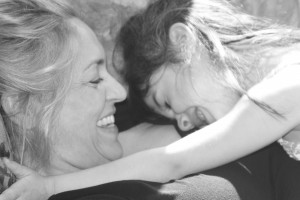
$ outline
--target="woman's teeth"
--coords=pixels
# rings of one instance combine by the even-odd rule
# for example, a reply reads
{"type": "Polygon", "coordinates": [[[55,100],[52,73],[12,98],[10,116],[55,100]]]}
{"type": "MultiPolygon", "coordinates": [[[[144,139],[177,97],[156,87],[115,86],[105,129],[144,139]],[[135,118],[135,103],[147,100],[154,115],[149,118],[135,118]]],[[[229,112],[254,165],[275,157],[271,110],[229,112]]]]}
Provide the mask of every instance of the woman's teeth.
{"type": "Polygon", "coordinates": [[[102,127],[112,125],[115,123],[115,119],[113,115],[111,115],[109,116],[101,119],[97,122],[97,126],[99,127],[102,127]]]}

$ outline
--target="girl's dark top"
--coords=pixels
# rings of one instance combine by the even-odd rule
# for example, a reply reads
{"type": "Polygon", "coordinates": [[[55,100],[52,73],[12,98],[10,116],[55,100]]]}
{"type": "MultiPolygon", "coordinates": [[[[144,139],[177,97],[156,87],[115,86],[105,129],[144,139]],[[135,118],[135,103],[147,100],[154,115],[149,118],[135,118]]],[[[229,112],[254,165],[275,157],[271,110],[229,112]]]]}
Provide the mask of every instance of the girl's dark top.
{"type": "MultiPolygon", "coordinates": [[[[221,167],[164,184],[137,180],[114,182],[93,187],[66,192],[52,196],[49,200],[299,200],[300,198],[300,163],[288,157],[281,147],[276,143],[255,153],[237,161],[221,167]]],[[[139,123],[139,119],[132,117],[136,114],[125,101],[117,105],[116,122],[121,132],[139,123]]]]}
{"type": "Polygon", "coordinates": [[[278,144],[273,144],[268,147],[260,151],[240,160],[221,167],[198,174],[192,175],[182,179],[163,184],[151,182],[134,180],[130,181],[120,181],[79,190],[70,191],[52,196],[49,200],[300,200],[300,194],[299,186],[300,180],[300,163],[288,157],[278,144]]]}

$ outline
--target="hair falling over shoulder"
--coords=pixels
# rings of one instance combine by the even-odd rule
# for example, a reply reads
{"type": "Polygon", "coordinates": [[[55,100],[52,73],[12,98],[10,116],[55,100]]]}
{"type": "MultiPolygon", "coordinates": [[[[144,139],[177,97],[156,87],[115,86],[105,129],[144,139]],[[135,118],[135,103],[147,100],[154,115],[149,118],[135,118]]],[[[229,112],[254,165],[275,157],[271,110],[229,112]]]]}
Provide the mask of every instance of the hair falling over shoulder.
{"type": "Polygon", "coordinates": [[[65,1],[59,0],[0,0],[0,92],[2,108],[2,114],[12,147],[14,159],[22,163],[35,169],[49,165],[51,147],[50,132],[53,127],[54,118],[57,111],[58,103],[62,98],[68,84],[66,80],[68,68],[76,52],[72,46],[72,40],[74,32],[68,21],[69,19],[78,16],[75,12],[65,1]]]}

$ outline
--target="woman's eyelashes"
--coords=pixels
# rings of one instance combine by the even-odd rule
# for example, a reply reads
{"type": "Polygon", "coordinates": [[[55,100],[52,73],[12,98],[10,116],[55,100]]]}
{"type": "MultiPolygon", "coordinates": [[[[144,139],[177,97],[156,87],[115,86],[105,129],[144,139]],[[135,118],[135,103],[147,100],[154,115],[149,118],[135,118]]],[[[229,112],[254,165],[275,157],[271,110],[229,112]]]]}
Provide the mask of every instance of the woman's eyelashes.
{"type": "Polygon", "coordinates": [[[89,85],[90,84],[94,86],[96,86],[103,81],[103,79],[99,77],[99,78],[89,81],[89,85]]]}

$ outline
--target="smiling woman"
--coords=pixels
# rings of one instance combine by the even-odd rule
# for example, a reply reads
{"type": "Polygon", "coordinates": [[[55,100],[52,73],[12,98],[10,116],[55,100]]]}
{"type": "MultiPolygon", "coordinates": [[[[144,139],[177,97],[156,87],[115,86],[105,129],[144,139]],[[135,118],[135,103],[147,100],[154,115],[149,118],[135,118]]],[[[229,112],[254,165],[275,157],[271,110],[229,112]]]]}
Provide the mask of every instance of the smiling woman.
{"type": "Polygon", "coordinates": [[[71,22],[78,34],[78,45],[81,47],[78,52],[76,62],[72,70],[73,75],[70,85],[70,89],[66,94],[63,105],[60,110],[59,116],[59,123],[56,129],[55,136],[57,140],[55,144],[55,153],[52,157],[52,164],[56,168],[56,162],[60,163],[63,160],[67,160],[78,168],[85,168],[102,164],[120,158],[123,154],[121,146],[118,140],[118,130],[114,124],[113,116],[115,112],[115,103],[124,100],[126,96],[126,90],[107,72],[106,65],[106,56],[103,48],[96,37],[93,31],[85,24],[77,19],[72,19],[71,22]],[[71,152],[69,151],[74,146],[78,147],[71,152]],[[70,141],[67,143],[64,141],[70,141]]]}
{"type": "MultiPolygon", "coordinates": [[[[2,48],[1,71],[1,98],[4,118],[8,134],[15,137],[11,140],[15,160],[38,171],[43,174],[59,174],[90,166],[95,166],[122,157],[122,149],[118,139],[118,132],[116,126],[97,126],[97,122],[102,120],[106,121],[108,116],[112,116],[115,111],[114,103],[125,99],[126,93],[124,89],[106,70],[105,52],[92,30],[65,7],[57,2],[53,3],[29,1],[26,5],[35,9],[39,8],[38,12],[41,25],[28,25],[24,23],[33,15],[25,13],[21,4],[19,12],[24,12],[19,19],[13,19],[19,24],[18,20],[24,25],[18,29],[2,29],[2,48]],[[14,46],[22,46],[19,51],[8,52],[7,49],[15,49],[14,46]],[[38,53],[24,54],[24,50],[31,50],[38,53]],[[76,152],[70,153],[70,149],[77,145],[76,152]],[[62,165],[65,161],[73,163],[72,165],[62,165]],[[50,11],[45,8],[51,5],[54,10],[50,11]],[[46,55],[42,61],[39,54],[46,55]],[[49,16],[54,16],[47,20],[41,21],[49,16]]],[[[17,1],[1,2],[1,12],[8,15],[10,8],[22,3],[17,1]]],[[[10,16],[7,20],[12,19],[17,16],[10,16]]],[[[12,20],[6,24],[15,23],[12,20]]]]}

